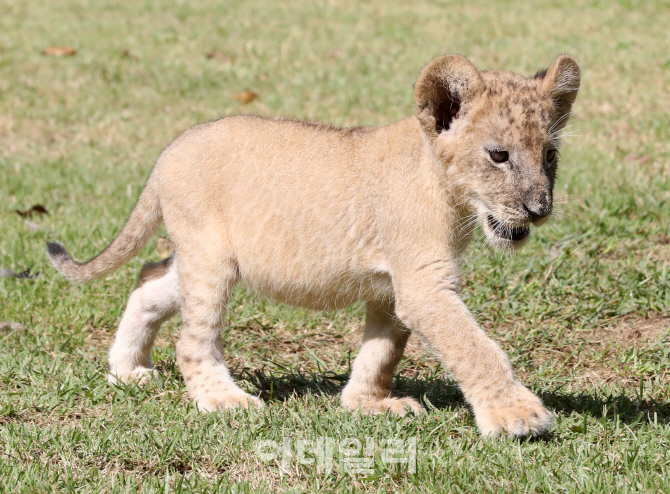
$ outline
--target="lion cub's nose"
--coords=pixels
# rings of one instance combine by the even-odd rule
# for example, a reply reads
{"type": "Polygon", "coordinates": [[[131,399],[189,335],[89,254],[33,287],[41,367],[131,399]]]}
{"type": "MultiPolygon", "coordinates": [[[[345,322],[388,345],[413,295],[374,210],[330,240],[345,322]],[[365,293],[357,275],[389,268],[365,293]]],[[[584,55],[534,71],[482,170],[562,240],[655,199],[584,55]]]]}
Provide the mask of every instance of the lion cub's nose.
{"type": "Polygon", "coordinates": [[[537,196],[536,200],[527,202],[523,205],[525,210],[531,218],[531,221],[536,221],[546,217],[550,214],[552,209],[551,202],[547,193],[545,192],[537,196]]]}

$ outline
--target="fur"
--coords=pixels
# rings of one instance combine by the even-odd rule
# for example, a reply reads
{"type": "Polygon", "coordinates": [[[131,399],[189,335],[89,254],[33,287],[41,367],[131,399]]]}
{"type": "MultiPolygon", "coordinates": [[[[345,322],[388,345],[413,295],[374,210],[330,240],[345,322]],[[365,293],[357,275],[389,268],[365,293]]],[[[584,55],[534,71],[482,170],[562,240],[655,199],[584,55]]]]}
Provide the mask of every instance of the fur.
{"type": "Polygon", "coordinates": [[[579,66],[570,56],[559,56],[548,69],[529,79],[509,72],[478,71],[466,58],[450,55],[435,59],[422,70],[415,85],[416,114],[384,127],[344,129],[280,118],[232,117],[196,126],[182,134],[161,154],[125,227],[107,249],[86,264],[75,263],[60,244],[49,244],[48,253],[54,266],[69,279],[83,283],[106,275],[136,255],[163,220],[175,246],[175,258],[146,267],[131,295],[110,354],[110,379],[126,381],[152,373],[151,348],[160,324],[181,309],[183,324],[177,345],[177,361],[190,395],[202,410],[262,404],[235,385],[225,365],[221,328],[226,304],[235,283],[241,281],[275,300],[316,309],[338,309],[362,299],[368,306],[362,346],[341,399],[346,408],[370,413],[422,411],[415,399],[393,397],[391,380],[410,332],[417,332],[434,350],[458,382],[483,434],[519,436],[540,434],[551,428],[552,416],[537,397],[516,379],[506,355],[480,328],[458,295],[459,260],[479,220],[490,244],[507,250],[523,245],[532,225],[539,226],[551,213],[560,132],[566,123],[579,86],[579,66]]]}

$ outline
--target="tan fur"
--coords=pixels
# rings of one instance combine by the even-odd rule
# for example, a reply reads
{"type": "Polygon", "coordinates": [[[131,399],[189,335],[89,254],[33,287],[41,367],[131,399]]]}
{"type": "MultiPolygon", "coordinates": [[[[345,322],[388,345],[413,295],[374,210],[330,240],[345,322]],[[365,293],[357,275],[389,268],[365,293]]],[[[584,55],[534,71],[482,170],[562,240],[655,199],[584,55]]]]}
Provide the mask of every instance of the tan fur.
{"type": "Polygon", "coordinates": [[[530,79],[508,72],[479,72],[467,59],[452,55],[433,60],[420,74],[415,87],[417,114],[385,127],[344,129],[290,120],[240,116],[199,125],[185,132],[162,153],[128,222],[115,242],[91,262],[77,265],[59,244],[50,244],[49,253],[55,266],[69,279],[87,281],[111,272],[137,253],[163,219],[176,248],[175,261],[148,268],[132,295],[110,354],[111,379],[131,380],[151,372],[150,350],[159,325],[181,308],[183,325],[177,346],[177,360],[190,394],[202,410],[262,403],[236,386],[223,361],[224,344],[220,332],[226,303],[237,280],[279,301],[317,309],[337,309],[362,299],[369,304],[363,343],[341,400],[349,408],[374,413],[389,410],[401,413],[423,409],[415,399],[393,397],[390,383],[410,331],[418,333],[437,353],[462,388],[483,433],[517,435],[540,434],[551,426],[552,416],[535,395],[517,381],[503,351],[479,327],[458,295],[459,260],[469,240],[476,220],[481,221],[490,244],[506,249],[521,246],[531,224],[540,225],[550,213],[556,161],[549,162],[578,91],[580,70],[572,57],[559,56],[547,70],[530,79]]]}

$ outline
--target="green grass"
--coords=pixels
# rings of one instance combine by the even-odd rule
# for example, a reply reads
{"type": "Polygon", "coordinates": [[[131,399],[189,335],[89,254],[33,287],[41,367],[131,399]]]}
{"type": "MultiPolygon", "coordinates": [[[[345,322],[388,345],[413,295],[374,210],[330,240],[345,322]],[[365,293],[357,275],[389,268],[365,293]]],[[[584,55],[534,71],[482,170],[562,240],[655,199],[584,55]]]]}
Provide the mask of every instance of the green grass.
{"type": "Polygon", "coordinates": [[[669,264],[670,256],[670,129],[666,104],[670,81],[670,8],[665,1],[397,2],[188,2],[0,1],[0,269],[43,271],[34,281],[0,277],[0,320],[22,323],[24,330],[0,329],[0,492],[359,492],[670,492],[669,264]],[[342,411],[337,398],[357,349],[362,307],[325,315],[278,305],[239,289],[232,304],[226,334],[228,360],[242,386],[266,399],[265,410],[199,414],[187,397],[175,364],[174,341],[180,321],[166,324],[153,355],[162,376],[141,389],[133,385],[112,387],[105,383],[106,351],[141,263],[158,258],[152,242],[137,258],[108,278],[86,286],[69,285],[45,262],[45,241],[61,239],[80,260],[96,254],[119,232],[157,155],[179,132],[198,122],[240,113],[292,116],[343,125],[382,125],[413,113],[412,84],[423,64],[446,51],[464,54],[481,68],[502,68],[530,75],[564,51],[577,57],[584,71],[572,135],[566,140],[556,194],[564,198],[551,225],[538,230],[525,250],[512,257],[476,247],[464,271],[463,297],[477,318],[508,353],[522,380],[540,394],[558,418],[554,433],[537,441],[483,440],[458,390],[414,340],[395,383],[400,392],[421,398],[431,411],[419,417],[366,417],[342,411]],[[416,472],[383,462],[377,449],[372,474],[351,475],[336,468],[328,474],[290,458],[289,471],[281,471],[281,458],[265,462],[254,449],[258,441],[313,440],[320,437],[336,439],[416,439],[416,472]],[[36,204],[43,204],[51,214],[28,219],[42,229],[36,231],[13,211],[36,204]],[[78,52],[72,57],[47,57],[40,53],[50,46],[74,46],[78,52]],[[249,105],[238,104],[233,95],[247,89],[260,95],[249,105]]]}

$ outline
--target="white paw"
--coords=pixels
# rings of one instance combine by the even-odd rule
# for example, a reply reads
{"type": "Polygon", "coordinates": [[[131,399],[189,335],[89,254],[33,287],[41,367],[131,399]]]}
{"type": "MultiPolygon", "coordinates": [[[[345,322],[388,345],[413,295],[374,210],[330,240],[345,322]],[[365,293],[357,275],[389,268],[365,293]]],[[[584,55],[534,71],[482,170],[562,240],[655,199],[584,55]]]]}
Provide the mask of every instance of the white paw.
{"type": "Polygon", "coordinates": [[[393,397],[378,399],[371,398],[363,396],[342,396],[342,403],[350,410],[366,414],[376,415],[381,413],[390,412],[402,417],[410,411],[417,415],[425,411],[422,405],[416,400],[412,398],[406,397],[401,398],[397,397],[393,397]]]}
{"type": "Polygon", "coordinates": [[[123,383],[128,383],[136,381],[138,385],[143,385],[150,379],[158,377],[158,371],[152,368],[138,366],[131,370],[123,371],[117,369],[115,372],[107,375],[108,382],[112,384],[123,383]]]}
{"type": "Polygon", "coordinates": [[[240,407],[245,408],[265,406],[262,400],[245,392],[240,389],[206,389],[196,394],[198,395],[194,398],[199,409],[204,412],[214,411],[220,409],[240,407]]]}
{"type": "Polygon", "coordinates": [[[475,409],[475,420],[482,434],[489,436],[498,437],[504,435],[511,437],[538,436],[548,431],[553,426],[553,414],[543,406],[540,399],[525,387],[519,385],[500,403],[490,403],[486,406],[480,406],[475,409]]]}

